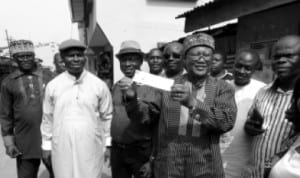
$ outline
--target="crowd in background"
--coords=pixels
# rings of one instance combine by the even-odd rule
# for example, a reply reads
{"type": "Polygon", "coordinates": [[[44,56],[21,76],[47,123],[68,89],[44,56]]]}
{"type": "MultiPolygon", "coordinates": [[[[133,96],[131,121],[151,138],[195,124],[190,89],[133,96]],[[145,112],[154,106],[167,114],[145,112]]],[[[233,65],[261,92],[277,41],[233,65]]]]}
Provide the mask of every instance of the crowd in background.
{"type": "Polygon", "coordinates": [[[114,84],[109,80],[100,79],[113,74],[105,70],[110,60],[109,54],[102,53],[103,65],[97,76],[85,69],[87,58],[85,54],[86,46],[79,41],[71,39],[60,43],[59,52],[54,57],[55,71],[45,70],[35,56],[33,44],[30,40],[12,41],[9,47],[16,64],[14,71],[7,75],[1,84],[0,121],[3,140],[7,155],[16,159],[18,178],[36,178],[41,160],[45,165],[52,178],[96,178],[101,177],[103,167],[106,161],[110,164],[113,178],[241,178],[263,178],[300,177],[300,139],[299,135],[300,123],[299,119],[300,105],[299,94],[300,78],[300,36],[288,35],[277,40],[272,48],[271,62],[275,78],[273,82],[266,84],[252,77],[261,64],[260,58],[256,51],[249,49],[242,49],[235,54],[234,67],[230,70],[225,68],[226,54],[216,49],[214,37],[204,33],[196,33],[185,37],[184,41],[171,41],[161,47],[152,49],[145,54],[137,41],[129,40],[122,43],[119,51],[116,55],[124,77],[114,84]],[[174,80],[174,84],[168,92],[132,81],[135,74],[145,60],[148,64],[150,74],[174,80]]]}

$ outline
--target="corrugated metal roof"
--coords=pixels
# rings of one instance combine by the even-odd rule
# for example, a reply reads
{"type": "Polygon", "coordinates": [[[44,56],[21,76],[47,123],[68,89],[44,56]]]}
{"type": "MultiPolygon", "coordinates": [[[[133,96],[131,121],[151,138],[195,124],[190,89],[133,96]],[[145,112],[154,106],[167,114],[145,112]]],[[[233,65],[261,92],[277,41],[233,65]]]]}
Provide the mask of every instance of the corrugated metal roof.
{"type": "Polygon", "coordinates": [[[199,10],[200,9],[210,9],[215,7],[217,5],[215,4],[219,5],[218,3],[229,3],[227,2],[232,0],[213,0],[215,1],[208,2],[202,5],[194,7],[193,9],[185,12],[184,13],[177,16],[176,19],[181,18],[182,18],[186,17],[195,12],[199,10]]]}

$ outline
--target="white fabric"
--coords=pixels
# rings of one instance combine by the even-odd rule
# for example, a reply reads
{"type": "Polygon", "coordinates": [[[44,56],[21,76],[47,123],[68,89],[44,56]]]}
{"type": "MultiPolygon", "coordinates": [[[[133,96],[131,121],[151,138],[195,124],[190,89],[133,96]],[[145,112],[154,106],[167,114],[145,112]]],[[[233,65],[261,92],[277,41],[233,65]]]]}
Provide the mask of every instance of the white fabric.
{"type": "Polygon", "coordinates": [[[298,138],[296,141],[286,154],[275,164],[270,173],[269,178],[300,178],[300,153],[299,153],[294,149],[299,146],[300,146],[300,137],[298,137],[298,138]]]}
{"type": "Polygon", "coordinates": [[[252,79],[251,79],[249,84],[245,86],[238,86],[234,84],[234,81],[230,81],[233,86],[234,86],[235,90],[235,98],[237,105],[237,114],[236,121],[234,127],[231,131],[226,133],[221,137],[220,144],[226,178],[240,178],[243,170],[242,168],[246,167],[247,162],[251,154],[251,139],[253,138],[247,135],[244,130],[244,125],[246,121],[248,112],[252,104],[254,98],[259,89],[266,85],[262,82],[252,79]]]}
{"type": "Polygon", "coordinates": [[[112,100],[110,92],[105,83],[89,72],[84,71],[78,80],[67,72],[61,74],[48,83],[46,88],[45,99],[43,105],[43,118],[41,127],[42,137],[42,148],[46,150],[52,149],[52,162],[55,175],[56,178],[100,178],[104,161],[105,142],[110,140],[110,129],[112,114],[112,100]]]}

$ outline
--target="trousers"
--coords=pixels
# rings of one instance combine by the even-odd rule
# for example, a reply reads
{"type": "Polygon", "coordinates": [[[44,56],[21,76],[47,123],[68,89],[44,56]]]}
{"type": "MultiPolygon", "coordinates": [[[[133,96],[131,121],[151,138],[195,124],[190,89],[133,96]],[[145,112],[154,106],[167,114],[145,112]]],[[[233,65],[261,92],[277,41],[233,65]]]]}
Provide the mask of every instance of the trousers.
{"type": "Polygon", "coordinates": [[[38,174],[38,172],[41,160],[39,159],[21,159],[19,156],[17,159],[16,157],[17,167],[17,172],[18,178],[37,178],[38,174]]]}

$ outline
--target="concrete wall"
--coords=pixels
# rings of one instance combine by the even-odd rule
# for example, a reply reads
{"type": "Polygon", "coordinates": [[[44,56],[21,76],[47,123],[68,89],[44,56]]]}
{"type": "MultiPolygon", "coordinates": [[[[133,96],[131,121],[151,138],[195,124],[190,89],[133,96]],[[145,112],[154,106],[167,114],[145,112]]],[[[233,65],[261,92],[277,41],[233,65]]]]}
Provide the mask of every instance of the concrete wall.
{"type": "MultiPolygon", "coordinates": [[[[127,40],[135,40],[140,43],[143,51],[148,52],[151,48],[156,47],[157,42],[165,42],[177,39],[186,35],[183,31],[184,25],[184,19],[175,20],[175,17],[180,14],[194,7],[199,2],[171,1],[134,0],[108,0],[106,1],[97,1],[96,9],[97,15],[97,21],[107,36],[114,49],[114,53],[118,52],[122,41],[127,40]]],[[[119,62],[115,57],[114,62],[114,80],[117,81],[123,76],[119,68],[119,62]]],[[[144,63],[142,69],[148,71],[148,67],[146,63],[144,63]]]]}

